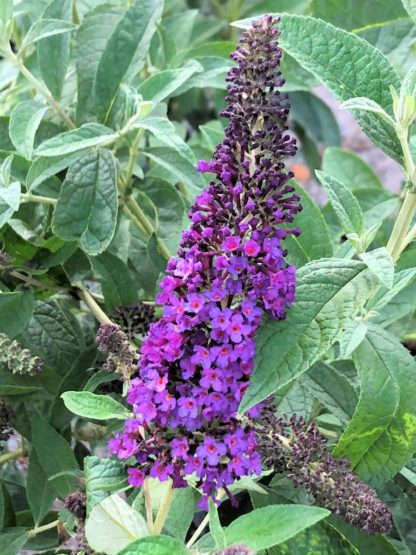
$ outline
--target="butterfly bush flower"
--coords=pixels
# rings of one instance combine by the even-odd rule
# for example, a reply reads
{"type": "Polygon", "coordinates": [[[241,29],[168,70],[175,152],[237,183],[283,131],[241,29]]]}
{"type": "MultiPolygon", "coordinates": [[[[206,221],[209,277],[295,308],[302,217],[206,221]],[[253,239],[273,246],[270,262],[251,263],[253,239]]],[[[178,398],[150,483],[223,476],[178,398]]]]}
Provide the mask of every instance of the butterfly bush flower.
{"type": "MultiPolygon", "coordinates": [[[[236,418],[238,406],[248,386],[255,352],[255,335],[265,311],[275,318],[283,318],[295,297],[295,269],[286,263],[283,242],[286,236],[300,232],[289,227],[300,207],[289,181],[293,174],[286,172],[282,158],[296,152],[295,140],[287,134],[287,98],[278,91],[284,82],[277,70],[282,55],[277,42],[276,20],[268,16],[257,21],[242,36],[238,47],[231,57],[238,63],[228,73],[227,106],[221,115],[229,119],[223,142],[216,148],[212,161],[199,161],[197,170],[216,175],[210,186],[198,196],[189,213],[191,226],[183,235],[177,258],[171,259],[156,302],[164,306],[163,318],[152,325],[141,347],[138,375],[134,378],[128,395],[135,417],[126,421],[124,431],[110,441],[111,449],[122,459],[135,458],[138,467],[129,472],[131,485],[140,486],[147,474],[163,480],[172,478],[174,487],[186,486],[185,475],[194,474],[203,493],[203,503],[220,488],[225,488],[240,477],[260,473],[261,463],[252,426],[236,418]]],[[[249,414],[252,418],[259,414],[259,407],[254,407],[249,414]]]]}
{"type": "Polygon", "coordinates": [[[0,365],[4,365],[8,370],[14,374],[19,374],[25,376],[35,376],[43,370],[43,361],[38,357],[33,355],[30,350],[23,347],[18,341],[10,339],[6,334],[0,333],[0,365]]]}
{"type": "Polygon", "coordinates": [[[316,504],[329,509],[338,517],[370,534],[391,532],[392,518],[389,508],[378,498],[376,491],[351,472],[350,462],[345,459],[337,459],[329,452],[326,441],[315,425],[306,423],[302,417],[294,415],[289,419],[276,417],[273,406],[266,406],[262,413],[262,425],[257,428],[258,449],[261,453],[264,464],[278,472],[286,472],[289,479],[297,486],[303,486],[313,497],[316,504]]]}

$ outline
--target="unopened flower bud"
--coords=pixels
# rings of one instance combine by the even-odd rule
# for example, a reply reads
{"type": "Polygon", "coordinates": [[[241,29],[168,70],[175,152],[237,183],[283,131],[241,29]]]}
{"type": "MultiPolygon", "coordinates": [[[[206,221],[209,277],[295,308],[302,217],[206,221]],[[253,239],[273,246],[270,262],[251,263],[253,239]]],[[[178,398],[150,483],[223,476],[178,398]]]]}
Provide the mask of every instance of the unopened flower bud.
{"type": "Polygon", "coordinates": [[[18,341],[10,339],[6,334],[0,333],[0,365],[4,365],[14,374],[33,376],[42,371],[43,367],[43,362],[39,357],[32,355],[31,351],[23,347],[18,341]]]}

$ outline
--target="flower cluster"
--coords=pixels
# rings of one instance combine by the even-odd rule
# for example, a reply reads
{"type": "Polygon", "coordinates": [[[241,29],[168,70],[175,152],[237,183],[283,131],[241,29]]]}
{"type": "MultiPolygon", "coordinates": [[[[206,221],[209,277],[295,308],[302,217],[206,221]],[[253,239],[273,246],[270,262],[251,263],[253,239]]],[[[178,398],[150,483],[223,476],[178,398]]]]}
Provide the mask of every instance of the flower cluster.
{"type": "Polygon", "coordinates": [[[132,372],[132,368],[137,360],[137,356],[135,351],[129,342],[127,335],[122,331],[118,325],[107,323],[102,323],[98,331],[96,337],[98,344],[98,350],[106,355],[108,361],[102,366],[106,371],[120,374],[124,378],[128,380],[132,372]]]}
{"type": "Polygon", "coordinates": [[[18,341],[10,339],[7,335],[0,333],[0,365],[6,366],[8,370],[15,374],[34,376],[43,370],[43,361],[21,345],[18,341]]]}
{"type": "Polygon", "coordinates": [[[65,498],[64,505],[66,509],[78,519],[85,520],[86,516],[86,494],[82,491],[78,490],[71,493],[65,498]]]}
{"type": "Polygon", "coordinates": [[[151,323],[155,321],[155,309],[153,305],[147,304],[142,302],[138,302],[132,305],[115,307],[111,319],[120,326],[121,330],[128,336],[130,340],[134,340],[138,335],[142,335],[148,332],[151,323]]]}
{"type": "MultiPolygon", "coordinates": [[[[139,465],[128,469],[131,485],[141,486],[146,474],[164,480],[172,478],[174,487],[185,486],[184,476],[195,474],[206,501],[220,487],[225,488],[237,478],[260,472],[261,463],[252,426],[236,418],[237,409],[249,382],[255,352],[255,335],[265,310],[274,318],[283,318],[295,295],[295,269],[285,263],[284,237],[300,232],[289,227],[299,209],[299,199],[288,182],[292,175],[285,172],[282,157],[295,154],[295,142],[286,132],[288,109],[287,98],[276,90],[284,83],[277,71],[281,56],[277,41],[276,19],[268,16],[257,21],[241,38],[238,48],[231,56],[238,63],[228,74],[227,106],[221,115],[229,118],[224,140],[216,149],[212,161],[198,163],[198,171],[215,173],[216,179],[199,196],[190,210],[191,228],[183,234],[178,257],[169,262],[157,302],[164,306],[163,318],[152,325],[142,345],[138,376],[133,379],[128,397],[136,417],[125,422],[124,432],[111,439],[110,448],[122,459],[134,457],[139,465]]],[[[253,418],[260,412],[256,406],[250,413],[253,418]]]]}
{"type": "Polygon", "coordinates": [[[314,424],[307,424],[302,417],[293,415],[289,420],[276,417],[272,408],[268,407],[263,411],[262,425],[257,432],[259,450],[266,466],[273,467],[278,472],[288,472],[287,476],[298,486],[302,485],[313,497],[316,504],[329,509],[337,516],[371,534],[390,532],[392,525],[390,510],[378,497],[376,492],[351,472],[349,461],[335,458],[329,451],[325,439],[314,424]]]}

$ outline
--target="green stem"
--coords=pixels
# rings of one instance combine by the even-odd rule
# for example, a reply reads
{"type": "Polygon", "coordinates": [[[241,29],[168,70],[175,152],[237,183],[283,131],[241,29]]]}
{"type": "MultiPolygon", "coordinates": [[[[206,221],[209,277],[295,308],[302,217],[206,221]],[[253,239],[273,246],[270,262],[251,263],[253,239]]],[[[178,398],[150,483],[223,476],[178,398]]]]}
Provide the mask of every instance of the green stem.
{"type": "Polygon", "coordinates": [[[68,128],[72,129],[76,128],[75,124],[65,112],[62,107],[53,97],[49,91],[26,67],[21,60],[12,50],[8,43],[3,43],[2,48],[4,56],[16,67],[17,67],[22,74],[35,90],[44,97],[46,101],[52,109],[60,118],[68,128]]]}
{"type": "Polygon", "coordinates": [[[28,531],[27,534],[29,538],[35,537],[37,535],[43,532],[51,529],[56,528],[59,523],[59,520],[54,520],[56,521],[51,522],[28,531]]]}
{"type": "Polygon", "coordinates": [[[29,285],[43,289],[55,291],[60,292],[68,292],[67,288],[45,283],[32,277],[33,276],[28,276],[17,271],[12,271],[8,274],[18,279],[29,285]]]}
{"type": "Polygon", "coordinates": [[[153,515],[151,498],[150,487],[149,479],[147,477],[144,482],[144,494],[145,502],[146,518],[149,529],[152,534],[153,532],[154,526],[153,519],[153,515]]]}
{"type": "Polygon", "coordinates": [[[402,250],[404,250],[416,237],[416,223],[411,230],[408,233],[404,239],[402,243],[402,250]]]}
{"type": "MultiPolygon", "coordinates": [[[[207,513],[196,530],[187,543],[186,546],[189,549],[193,546],[202,534],[204,531],[209,522],[209,513],[207,513]]],[[[220,489],[218,492],[217,497],[218,495],[218,500],[221,501],[224,496],[224,490],[220,489]]]]}
{"type": "Polygon", "coordinates": [[[24,455],[25,454],[25,450],[24,448],[20,448],[14,451],[11,451],[0,456],[0,465],[16,459],[24,455]]]}
{"type": "Polygon", "coordinates": [[[153,534],[156,535],[160,534],[162,530],[169,512],[169,510],[173,501],[174,495],[174,489],[170,483],[168,489],[163,499],[161,504],[157,515],[155,521],[153,528],[153,534]]]}
{"type": "Polygon", "coordinates": [[[21,193],[20,198],[22,202],[35,202],[52,205],[56,205],[57,204],[57,200],[53,198],[44,196],[37,195],[33,195],[33,194],[29,192],[30,193],[21,193]]]}
{"type": "Polygon", "coordinates": [[[395,262],[396,262],[401,253],[410,241],[408,241],[408,230],[412,222],[414,213],[416,209],[416,194],[407,190],[403,203],[401,207],[388,242],[386,247],[395,262]]]}
{"type": "Polygon", "coordinates": [[[139,129],[135,138],[129,150],[129,160],[124,181],[125,188],[130,188],[132,184],[132,180],[135,166],[141,141],[143,137],[144,133],[144,128],[139,129]]]}
{"type": "MultiPolygon", "coordinates": [[[[156,231],[151,222],[147,218],[145,214],[140,207],[136,200],[130,196],[125,202],[128,209],[133,215],[138,222],[140,227],[145,233],[148,237],[152,236],[154,233],[156,236],[156,231]]],[[[157,239],[158,245],[158,249],[161,255],[167,260],[171,259],[171,254],[167,248],[160,239],[157,239]]]]}
{"type": "MultiPolygon", "coordinates": [[[[405,197],[396,220],[390,237],[386,247],[395,262],[396,262],[400,255],[408,243],[408,237],[407,233],[412,222],[413,216],[416,209],[416,193],[411,190],[406,191],[405,197]]],[[[408,128],[397,127],[396,131],[403,151],[404,169],[408,182],[414,187],[415,172],[416,168],[411,153],[408,141],[408,128]]]]}
{"type": "Polygon", "coordinates": [[[416,341],[416,333],[408,333],[410,334],[405,334],[402,339],[402,341],[416,341]]]}
{"type": "Polygon", "coordinates": [[[105,313],[94,299],[90,293],[84,288],[78,287],[77,289],[77,293],[79,297],[87,306],[96,319],[101,323],[114,324],[111,320],[105,313]]]}
{"type": "Polygon", "coordinates": [[[207,513],[194,533],[186,545],[186,546],[189,550],[196,542],[202,534],[209,522],[209,513],[207,513]]]}

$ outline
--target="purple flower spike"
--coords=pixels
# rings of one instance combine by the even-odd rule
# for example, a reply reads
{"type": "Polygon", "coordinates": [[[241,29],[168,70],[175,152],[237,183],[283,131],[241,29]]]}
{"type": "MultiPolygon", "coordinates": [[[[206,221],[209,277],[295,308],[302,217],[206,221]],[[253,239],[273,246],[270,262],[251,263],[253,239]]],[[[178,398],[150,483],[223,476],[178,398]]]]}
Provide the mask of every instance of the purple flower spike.
{"type": "MultiPolygon", "coordinates": [[[[231,55],[237,64],[228,74],[227,106],[221,115],[229,119],[223,142],[216,148],[211,161],[199,161],[197,171],[212,173],[215,180],[199,195],[189,213],[191,228],[183,234],[177,258],[170,260],[157,301],[164,306],[163,317],[152,324],[141,348],[137,377],[133,379],[128,398],[133,407],[137,426],[127,421],[124,431],[110,442],[110,448],[121,458],[135,457],[140,472],[130,471],[130,482],[134,485],[141,483],[143,475],[172,480],[174,487],[185,487],[187,475],[194,474],[203,495],[201,506],[206,507],[208,497],[214,497],[218,488],[226,488],[240,477],[259,474],[261,467],[253,427],[247,418],[243,422],[236,417],[239,404],[249,384],[250,375],[254,365],[255,335],[265,311],[273,318],[284,318],[295,297],[295,269],[285,263],[284,238],[299,231],[288,229],[300,207],[289,181],[293,175],[285,171],[282,157],[296,153],[295,141],[287,132],[288,102],[278,89],[284,83],[277,70],[282,56],[277,41],[277,19],[267,16],[258,20],[242,36],[236,51],[231,55]]],[[[259,407],[254,407],[248,416],[259,415],[259,407]]]]}

